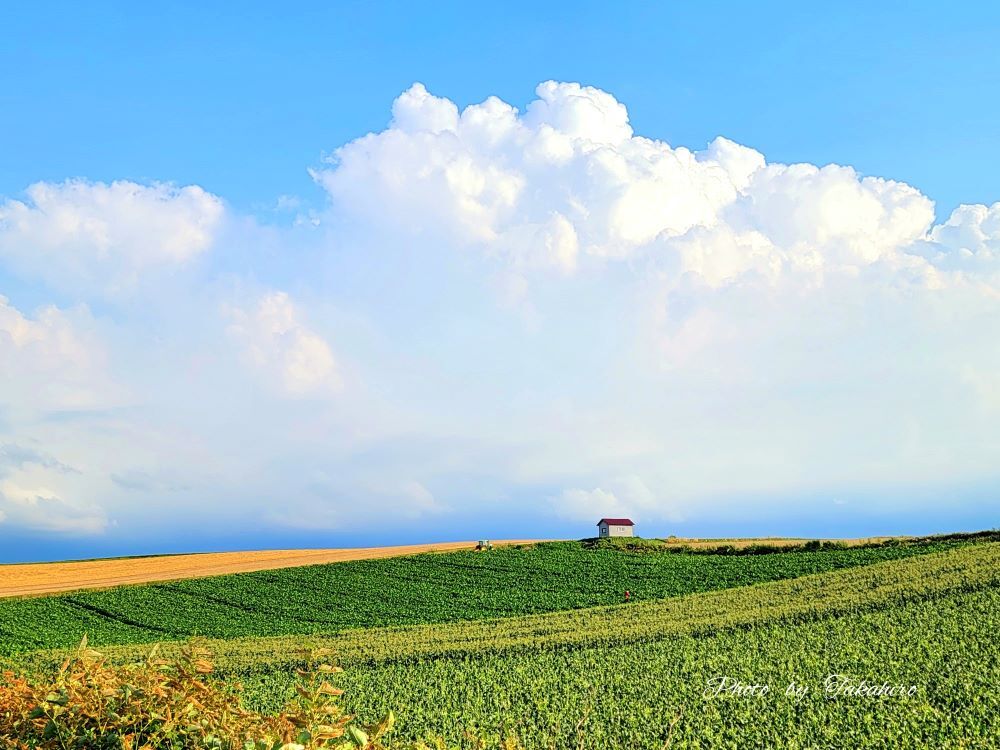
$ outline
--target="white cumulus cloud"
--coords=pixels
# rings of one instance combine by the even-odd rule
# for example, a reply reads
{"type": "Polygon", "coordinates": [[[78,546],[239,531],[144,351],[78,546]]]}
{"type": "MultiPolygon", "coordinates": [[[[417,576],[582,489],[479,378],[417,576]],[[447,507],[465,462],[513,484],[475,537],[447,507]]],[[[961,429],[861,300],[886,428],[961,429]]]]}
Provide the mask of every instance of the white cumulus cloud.
{"type": "Polygon", "coordinates": [[[286,292],[275,291],[263,294],[248,308],[227,308],[226,312],[232,321],[227,329],[230,336],[241,345],[246,360],[269,379],[285,394],[295,397],[335,393],[341,384],[336,361],[329,345],[323,337],[311,329],[302,321],[300,313],[286,292]]]}
{"type": "Polygon", "coordinates": [[[77,410],[103,408],[120,403],[124,395],[122,389],[115,384],[108,370],[105,342],[96,330],[95,322],[85,308],[63,310],[53,306],[43,307],[32,316],[24,314],[0,295],[0,384],[9,409],[14,412],[77,410]]]}
{"type": "MultiPolygon", "coordinates": [[[[937,224],[931,199],[911,186],[841,165],[781,164],[724,137],[688,149],[634,132],[626,106],[608,92],[575,83],[544,82],[522,109],[493,97],[464,108],[416,83],[395,100],[385,128],[342,144],[311,174],[330,199],[324,207],[282,195],[275,206],[300,218],[282,226],[233,215],[220,199],[195,186],[86,182],[40,183],[0,205],[0,264],[4,280],[24,282],[0,300],[0,432],[3,523],[38,529],[51,516],[66,530],[125,529],[199,518],[214,529],[242,519],[249,528],[399,529],[419,522],[446,534],[455,517],[488,528],[489,514],[536,512],[556,535],[565,523],[625,514],[654,529],[761,517],[787,497],[786,515],[809,514],[810,493],[830,490],[856,508],[859,488],[996,480],[1000,331],[1000,204],[962,206],[937,224]],[[24,307],[51,292],[91,304],[24,307]]],[[[864,504],[874,513],[909,511],[911,494],[887,492],[864,504]]]]}
{"type": "Polygon", "coordinates": [[[625,107],[606,92],[577,84],[549,82],[538,85],[535,98],[523,113],[494,97],[462,109],[416,84],[396,100],[389,128],[345,144],[314,177],[330,194],[337,210],[382,230],[392,226],[405,235],[455,243],[506,259],[519,270],[551,268],[570,273],[589,260],[644,257],[676,274],[697,273],[712,287],[748,278],[774,283],[785,277],[820,282],[830,273],[851,275],[876,266],[882,269],[884,284],[913,283],[931,288],[970,277],[952,272],[996,272],[997,207],[963,206],[944,224],[935,228],[933,202],[914,188],[898,181],[862,175],[848,166],[768,163],[761,153],[721,137],[699,152],[633,134],[625,107]]]}
{"type": "Polygon", "coordinates": [[[751,174],[764,165],[761,154],[721,138],[699,154],[633,135],[624,106],[607,93],[577,84],[546,82],[537,87],[538,97],[523,114],[494,97],[459,112],[452,102],[431,95],[418,83],[397,100],[389,129],[360,138],[337,150],[330,166],[313,173],[340,206],[361,217],[439,235],[504,254],[520,265],[573,269],[578,249],[595,256],[621,256],[661,235],[676,236],[696,226],[715,224],[722,208],[734,202],[751,174]]]}
{"type": "Polygon", "coordinates": [[[20,272],[75,291],[90,285],[115,294],[131,289],[141,274],[151,269],[175,267],[189,262],[210,247],[224,217],[223,201],[197,186],[177,187],[165,184],[143,185],[124,180],[109,183],[70,180],[62,183],[37,183],[26,189],[26,201],[9,199],[0,204],[0,258],[20,272]]]}

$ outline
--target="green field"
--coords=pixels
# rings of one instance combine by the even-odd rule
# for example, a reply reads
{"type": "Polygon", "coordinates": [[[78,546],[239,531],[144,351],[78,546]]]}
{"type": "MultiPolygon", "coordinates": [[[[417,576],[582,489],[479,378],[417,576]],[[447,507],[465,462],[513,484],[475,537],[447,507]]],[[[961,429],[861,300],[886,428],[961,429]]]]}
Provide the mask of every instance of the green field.
{"type": "MultiPolygon", "coordinates": [[[[337,684],[346,690],[346,705],[370,722],[392,707],[402,719],[397,731],[406,738],[440,734],[457,743],[466,728],[481,736],[517,735],[530,748],[575,747],[582,736],[588,747],[660,748],[676,719],[671,747],[874,747],[963,747],[997,747],[1000,740],[997,686],[1000,682],[1000,650],[997,641],[1000,594],[994,589],[802,624],[770,623],[705,636],[683,635],[627,644],[462,655],[349,670],[337,684]],[[824,698],[820,689],[830,673],[918,686],[913,698],[824,698]],[[774,693],[763,698],[702,697],[707,680],[720,674],[771,685],[774,693]],[[798,703],[782,694],[792,679],[811,686],[812,693],[798,703]]],[[[263,697],[273,697],[284,675],[265,674],[257,688],[263,697]]]]}
{"type": "Polygon", "coordinates": [[[752,584],[933,552],[956,544],[948,542],[746,556],[626,553],[616,549],[588,549],[577,542],[558,542],[519,548],[499,548],[487,554],[460,552],[329,564],[32,598],[0,600],[0,656],[76,644],[84,631],[95,644],[141,643],[182,639],[195,634],[219,638],[325,633],[350,628],[430,623],[512,616],[620,603],[627,589],[634,600],[648,600],[752,584]]]}
{"type": "MultiPolygon", "coordinates": [[[[301,596],[306,581],[341,581],[319,602],[287,596],[268,610],[274,615],[314,607],[324,615],[291,618],[267,630],[235,622],[210,642],[221,676],[246,685],[245,702],[254,710],[277,711],[293,693],[294,670],[304,664],[308,647],[330,647],[345,671],[335,677],[346,707],[364,722],[375,721],[391,708],[399,719],[392,736],[397,743],[440,735],[449,746],[476,748],[477,737],[492,746],[512,734],[527,748],[1000,748],[1000,542],[980,542],[731,556],[625,552],[566,543],[477,554],[428,555],[362,564],[353,563],[185,582],[216,591],[229,587],[228,603],[252,590],[249,581],[287,574],[301,596]],[[824,696],[824,680],[831,674],[913,689],[907,696],[824,696]],[[344,581],[357,581],[360,569],[383,571],[383,602],[368,608],[344,581]],[[764,696],[704,696],[707,682],[721,676],[771,687],[764,696]],[[530,569],[547,582],[545,604],[514,592],[506,605],[503,588],[530,569]],[[625,576],[643,600],[621,603],[618,581],[606,582],[606,576],[625,576]],[[320,627],[337,608],[343,609],[335,633],[320,627]],[[809,688],[798,698],[784,694],[791,681],[809,688]],[[463,597],[447,596],[458,582],[467,587],[463,597]]],[[[120,662],[141,657],[150,631],[134,625],[131,631],[106,630],[104,651],[120,662]]],[[[167,597],[178,589],[172,585],[124,588],[85,596],[115,596],[126,607],[128,591],[167,597]]],[[[42,621],[36,638],[61,646],[71,633],[65,622],[42,621]]],[[[58,652],[26,653],[23,640],[15,664],[33,670],[58,658],[58,652]]],[[[8,602],[0,621],[8,628],[7,613],[26,606],[65,606],[66,596],[8,602]]],[[[174,633],[191,626],[193,610],[174,610],[174,633]]]]}
{"type": "MultiPolygon", "coordinates": [[[[1000,545],[989,544],[918,558],[663,601],[479,623],[351,633],[321,642],[341,655],[346,668],[337,684],[346,690],[346,705],[370,722],[391,708],[400,716],[399,737],[415,739],[432,733],[458,744],[466,731],[495,740],[513,733],[529,748],[588,747],[660,748],[669,737],[673,748],[760,747],[995,747],[1000,734],[1000,545]],[[823,697],[823,683],[829,673],[917,688],[910,697],[823,697]],[[703,697],[708,679],[722,675],[773,686],[766,697],[703,697]],[[811,688],[800,701],[783,694],[792,679],[811,688]]],[[[286,638],[220,653],[223,666],[248,685],[261,708],[277,707],[288,697],[297,643],[286,638]]]]}

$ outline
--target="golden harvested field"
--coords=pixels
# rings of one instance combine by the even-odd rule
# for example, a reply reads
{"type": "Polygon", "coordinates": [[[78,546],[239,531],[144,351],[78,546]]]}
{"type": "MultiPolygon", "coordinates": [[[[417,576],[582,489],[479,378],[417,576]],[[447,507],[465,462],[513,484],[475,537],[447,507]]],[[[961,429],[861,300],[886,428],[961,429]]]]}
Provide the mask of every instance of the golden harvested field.
{"type": "MultiPolygon", "coordinates": [[[[780,546],[789,546],[802,544],[811,540],[811,538],[783,538],[771,537],[728,539],[723,538],[715,539],[702,539],[671,537],[664,540],[670,545],[685,546],[693,548],[711,548],[728,545],[738,549],[757,544],[780,546]]],[[[884,542],[891,538],[904,539],[908,537],[896,536],[879,536],[862,538],[844,539],[824,538],[819,541],[837,542],[852,546],[884,542]]]]}
{"type": "MultiPolygon", "coordinates": [[[[463,541],[386,547],[331,549],[279,550],[207,553],[63,562],[0,565],[0,597],[38,595],[84,589],[106,588],[124,584],[145,583],[328,563],[409,555],[427,552],[444,552],[474,549],[476,542],[463,541]]],[[[493,545],[509,545],[534,542],[539,540],[494,540],[493,545]]]]}

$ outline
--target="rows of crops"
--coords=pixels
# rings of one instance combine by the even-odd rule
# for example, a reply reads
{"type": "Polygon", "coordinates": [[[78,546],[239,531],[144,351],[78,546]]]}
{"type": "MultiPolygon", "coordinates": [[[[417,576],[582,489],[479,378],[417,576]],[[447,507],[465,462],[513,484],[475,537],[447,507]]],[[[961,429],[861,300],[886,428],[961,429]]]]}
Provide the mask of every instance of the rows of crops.
{"type": "MultiPolygon", "coordinates": [[[[1000,545],[993,544],[910,560],[632,607],[603,608],[589,613],[561,613],[493,623],[463,623],[394,631],[347,633],[338,642],[348,668],[339,678],[348,707],[369,721],[392,708],[399,718],[398,739],[440,735],[459,745],[466,731],[492,740],[515,733],[528,748],[661,748],[668,739],[672,748],[821,747],[884,748],[993,748],[1000,735],[1000,545]],[[914,689],[906,696],[843,695],[828,698],[823,685],[831,674],[914,689]],[[704,695],[710,681],[723,676],[771,688],[767,695],[704,695]],[[798,698],[785,693],[792,681],[808,690],[798,698]]],[[[222,660],[249,688],[259,707],[277,706],[288,696],[292,670],[280,638],[257,647],[272,649],[273,659],[232,651],[222,660]]]]}
{"type": "MultiPolygon", "coordinates": [[[[308,644],[331,646],[347,671],[336,677],[348,709],[370,722],[393,708],[398,718],[395,741],[442,735],[450,745],[478,747],[468,736],[484,737],[491,746],[508,733],[516,735],[526,748],[743,748],[747,747],[996,748],[1000,697],[1000,543],[983,543],[786,579],[640,602],[505,618],[351,630],[326,636],[257,638],[211,642],[224,677],[247,684],[250,708],[276,710],[290,695],[294,673],[308,644]],[[831,673],[877,685],[901,685],[906,695],[825,695],[824,683],[831,673]],[[769,686],[769,693],[706,695],[706,685],[723,677],[748,685],[769,686]],[[802,694],[786,695],[793,680],[802,694]]],[[[13,666],[33,670],[63,658],[57,652],[14,656],[13,666]]],[[[105,649],[116,660],[132,660],[143,648],[125,645],[105,649]]],[[[760,565],[785,554],[744,558],[760,565]]]]}
{"type": "MultiPolygon", "coordinates": [[[[1000,543],[955,549],[936,554],[737,588],[682,596],[662,600],[508,618],[401,627],[353,629],[330,635],[296,636],[205,641],[226,673],[247,674],[262,670],[290,672],[301,665],[306,649],[322,647],[334,652],[341,663],[349,667],[416,661],[444,656],[523,651],[549,647],[576,648],[626,644],[679,635],[709,635],[728,630],[778,622],[800,623],[826,617],[861,612],[959,593],[1000,587],[1000,543]]],[[[101,650],[118,662],[141,659],[148,647],[141,645],[110,646],[101,650]]],[[[41,663],[59,662],[64,655],[59,650],[17,657],[22,664],[29,658],[41,663]]]]}
{"type": "Polygon", "coordinates": [[[0,601],[0,655],[73,645],[85,631],[94,644],[137,643],[178,639],[194,634],[220,638],[326,633],[349,628],[404,625],[513,616],[619,603],[628,589],[634,602],[729,588],[935,552],[955,545],[942,543],[772,554],[756,557],[701,555],[644,555],[605,549],[587,549],[575,542],[497,549],[487,554],[464,552],[340,563],[44,597],[0,601]]]}
{"type": "Polygon", "coordinates": [[[458,744],[465,729],[480,735],[516,734],[531,748],[609,748],[661,748],[669,737],[673,748],[996,748],[1000,739],[1000,639],[1000,593],[993,589],[810,623],[763,626],[705,637],[683,636],[627,645],[547,650],[521,654],[480,654],[411,662],[347,671],[338,684],[346,690],[346,705],[363,720],[373,720],[390,706],[401,717],[396,736],[411,738],[439,734],[458,744]],[[825,677],[837,673],[872,682],[916,686],[915,695],[908,697],[823,696],[825,677]],[[704,697],[707,681],[720,675],[771,686],[772,693],[762,697],[704,697]],[[784,694],[791,681],[809,686],[810,692],[798,702],[784,694]]]}

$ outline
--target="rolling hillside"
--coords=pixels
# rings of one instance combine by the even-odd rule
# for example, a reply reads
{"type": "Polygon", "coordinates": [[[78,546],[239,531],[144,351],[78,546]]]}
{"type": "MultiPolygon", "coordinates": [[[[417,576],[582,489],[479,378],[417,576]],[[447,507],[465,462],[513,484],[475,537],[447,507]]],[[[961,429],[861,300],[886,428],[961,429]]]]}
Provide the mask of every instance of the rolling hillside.
{"type": "MultiPolygon", "coordinates": [[[[609,553],[649,574],[657,565],[676,566],[699,575],[673,579],[674,595],[645,601],[510,617],[346,630],[337,634],[208,640],[220,677],[246,685],[246,706],[275,712],[293,696],[296,670],[307,663],[307,648],[329,648],[346,671],[332,676],[346,709],[368,724],[393,710],[398,718],[392,737],[396,744],[437,736],[449,747],[498,747],[507,736],[528,750],[625,747],[634,749],[780,747],[813,748],[996,748],[1000,699],[1000,543],[985,543],[918,546],[924,553],[879,560],[860,548],[848,565],[830,566],[830,552],[784,553],[740,557],[640,554],[555,546],[540,551],[579,569],[583,554],[609,553]],[[724,589],[709,578],[726,569],[710,567],[713,560],[743,561],[744,580],[724,589]],[[711,694],[710,686],[722,678],[769,689],[758,695],[711,694]],[[859,685],[906,690],[906,695],[851,694],[859,685]],[[791,573],[788,561],[797,561],[798,576],[767,580],[761,571],[791,573]],[[806,573],[808,558],[824,571],[806,573]]],[[[144,655],[147,646],[123,645],[104,649],[115,661],[130,662],[144,655]]],[[[59,652],[17,656],[20,665],[35,669],[62,658],[59,652]]],[[[516,549],[488,558],[509,567],[516,549]]],[[[392,599],[409,584],[379,592],[392,599]]]]}
{"type": "MultiPolygon", "coordinates": [[[[400,716],[399,737],[416,739],[432,733],[459,744],[465,730],[497,740],[514,734],[529,748],[717,748],[722,747],[995,748],[998,730],[1000,659],[1000,544],[987,544],[937,554],[662,601],[484,623],[464,623],[387,632],[360,631],[320,642],[342,656],[346,670],[337,681],[349,709],[368,722],[393,709],[400,716]],[[825,696],[824,684],[829,675],[917,688],[909,697],[825,696]],[[768,695],[704,697],[707,682],[720,676],[772,687],[768,695]],[[809,688],[800,699],[784,695],[792,680],[809,688]]],[[[289,638],[270,644],[270,655],[261,660],[240,648],[220,656],[232,674],[247,683],[260,706],[279,706],[290,690],[289,638]]]]}
{"type": "Polygon", "coordinates": [[[591,549],[576,541],[494,549],[491,553],[449,552],[308,566],[49,596],[0,599],[0,655],[74,645],[85,632],[96,645],[177,640],[194,635],[225,638],[327,633],[350,628],[406,625],[504,617],[621,603],[627,589],[633,602],[741,586],[936,552],[956,544],[943,542],[745,555],[732,555],[628,552],[612,548],[591,549]]]}

